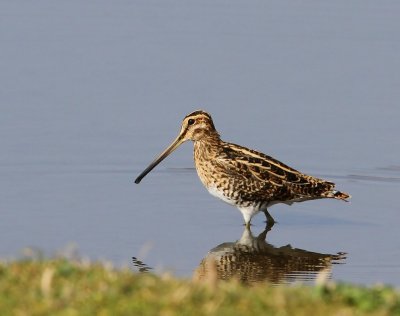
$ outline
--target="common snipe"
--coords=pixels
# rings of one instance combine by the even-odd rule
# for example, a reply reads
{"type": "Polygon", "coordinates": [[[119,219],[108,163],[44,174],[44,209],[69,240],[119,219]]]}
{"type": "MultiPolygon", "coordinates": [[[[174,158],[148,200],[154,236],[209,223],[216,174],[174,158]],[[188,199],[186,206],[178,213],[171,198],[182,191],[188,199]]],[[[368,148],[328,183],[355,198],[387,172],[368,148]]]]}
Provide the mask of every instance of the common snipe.
{"type": "Polygon", "coordinates": [[[250,225],[251,218],[262,210],[267,218],[267,222],[270,226],[274,224],[274,220],[266,208],[277,203],[284,203],[290,205],[295,202],[324,198],[332,198],[342,200],[350,198],[349,194],[334,190],[336,184],[304,174],[290,167],[267,155],[238,145],[222,141],[219,134],[214,126],[211,116],[203,111],[196,111],[183,118],[181,130],[178,136],[170,146],[163,152],[136,178],[135,183],[139,183],[150,171],[180,145],[187,140],[192,140],[194,144],[194,161],[199,178],[211,194],[232,205],[237,206],[243,215],[246,226],[250,225]]]}

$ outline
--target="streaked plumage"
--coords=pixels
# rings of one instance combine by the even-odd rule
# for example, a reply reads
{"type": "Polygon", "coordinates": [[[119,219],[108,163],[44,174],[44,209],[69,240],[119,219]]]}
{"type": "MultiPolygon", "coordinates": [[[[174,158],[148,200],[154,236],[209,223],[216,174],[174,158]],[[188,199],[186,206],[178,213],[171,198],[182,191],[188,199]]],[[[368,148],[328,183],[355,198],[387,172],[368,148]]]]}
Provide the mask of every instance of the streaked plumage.
{"type": "Polygon", "coordinates": [[[195,271],[194,276],[194,280],[209,280],[213,278],[224,280],[235,278],[245,283],[252,283],[268,281],[274,284],[314,281],[322,271],[326,273],[328,278],[331,278],[332,264],[342,264],[346,258],[346,253],[342,252],[334,254],[319,253],[297,248],[294,248],[290,245],[275,247],[266,241],[268,226],[262,233],[257,236],[253,235],[249,227],[246,227],[240,239],[234,242],[225,242],[211,249],[195,271]]]}
{"type": "Polygon", "coordinates": [[[333,183],[304,174],[290,167],[267,155],[238,145],[222,141],[209,114],[203,111],[195,111],[184,118],[180,133],[174,142],[142,172],[135,181],[136,184],[159,163],[181,144],[187,140],[194,140],[194,159],[197,172],[201,181],[211,194],[230,204],[237,206],[243,215],[246,225],[250,224],[251,218],[261,210],[266,214],[268,222],[273,226],[274,220],[267,210],[269,206],[278,203],[290,203],[323,198],[332,198],[344,200],[350,197],[347,193],[336,191],[333,183]]]}

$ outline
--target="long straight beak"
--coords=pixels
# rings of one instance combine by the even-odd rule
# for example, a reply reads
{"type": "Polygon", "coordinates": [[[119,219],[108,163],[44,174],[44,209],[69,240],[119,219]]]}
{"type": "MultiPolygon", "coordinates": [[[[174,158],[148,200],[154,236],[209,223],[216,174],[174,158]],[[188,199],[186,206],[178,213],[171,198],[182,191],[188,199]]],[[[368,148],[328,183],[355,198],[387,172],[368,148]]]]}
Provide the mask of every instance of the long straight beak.
{"type": "Polygon", "coordinates": [[[179,135],[170,146],[161,153],[144,171],[136,178],[135,183],[137,184],[154,168],[171,153],[184,142],[184,138],[180,135],[179,135]]]}

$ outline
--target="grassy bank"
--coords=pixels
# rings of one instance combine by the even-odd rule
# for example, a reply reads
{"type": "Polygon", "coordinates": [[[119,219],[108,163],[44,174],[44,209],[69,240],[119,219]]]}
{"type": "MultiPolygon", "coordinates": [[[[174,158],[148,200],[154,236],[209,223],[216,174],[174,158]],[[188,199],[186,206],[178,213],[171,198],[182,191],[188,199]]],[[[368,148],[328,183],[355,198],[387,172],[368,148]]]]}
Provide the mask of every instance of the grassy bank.
{"type": "Polygon", "coordinates": [[[0,315],[175,315],[267,315],[361,315],[365,314],[380,315],[400,315],[400,293],[388,287],[365,288],[341,284],[310,287],[292,286],[269,286],[264,284],[252,287],[246,287],[234,282],[217,282],[213,280],[197,282],[150,274],[136,274],[126,270],[115,270],[98,263],[82,263],[59,259],[52,260],[24,260],[0,264],[0,315]]]}

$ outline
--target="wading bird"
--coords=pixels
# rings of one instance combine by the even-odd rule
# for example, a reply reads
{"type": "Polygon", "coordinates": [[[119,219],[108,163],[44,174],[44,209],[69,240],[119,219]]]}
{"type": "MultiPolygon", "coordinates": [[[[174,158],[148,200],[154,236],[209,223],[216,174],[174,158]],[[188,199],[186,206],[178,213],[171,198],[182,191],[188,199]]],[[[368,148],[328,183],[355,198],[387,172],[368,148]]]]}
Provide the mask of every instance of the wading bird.
{"type": "Polygon", "coordinates": [[[228,203],[237,207],[243,215],[246,226],[249,226],[253,216],[261,211],[265,213],[268,224],[271,228],[275,221],[268,211],[269,207],[280,202],[290,205],[294,202],[325,198],[331,198],[342,200],[350,198],[349,194],[335,190],[335,184],[300,172],[265,154],[234,144],[222,141],[209,114],[200,110],[187,115],[183,120],[180,133],[170,146],[165,150],[136,178],[135,183],[139,183],[148,173],[172,152],[185,141],[190,140],[194,141],[194,161],[199,178],[210,193],[228,203]]]}

